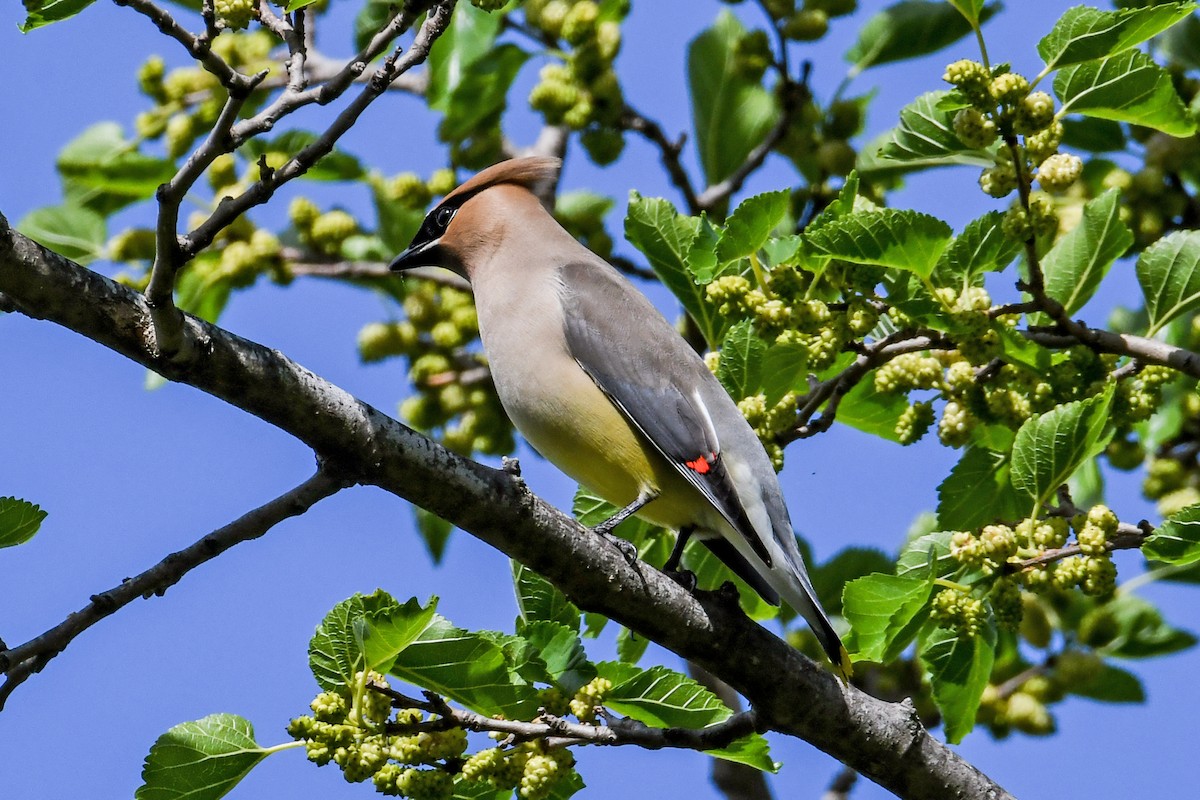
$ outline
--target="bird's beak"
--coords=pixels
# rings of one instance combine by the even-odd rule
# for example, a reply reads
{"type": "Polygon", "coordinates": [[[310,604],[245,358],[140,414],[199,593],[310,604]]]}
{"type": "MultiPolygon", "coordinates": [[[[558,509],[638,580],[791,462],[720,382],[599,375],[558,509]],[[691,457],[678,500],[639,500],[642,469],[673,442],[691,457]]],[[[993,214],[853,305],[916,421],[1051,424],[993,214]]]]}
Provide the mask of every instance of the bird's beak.
{"type": "Polygon", "coordinates": [[[413,268],[425,266],[439,266],[441,261],[438,246],[439,240],[432,240],[411,246],[393,259],[389,265],[389,270],[397,272],[413,268]]]}

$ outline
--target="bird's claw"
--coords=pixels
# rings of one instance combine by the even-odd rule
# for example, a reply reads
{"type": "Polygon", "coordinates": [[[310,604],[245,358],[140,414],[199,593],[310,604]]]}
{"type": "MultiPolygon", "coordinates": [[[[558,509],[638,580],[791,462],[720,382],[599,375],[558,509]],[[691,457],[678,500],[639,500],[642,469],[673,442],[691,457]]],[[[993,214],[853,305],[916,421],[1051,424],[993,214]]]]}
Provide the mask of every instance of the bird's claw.
{"type": "Polygon", "coordinates": [[[664,574],[690,594],[695,593],[697,586],[697,579],[695,573],[686,569],[678,569],[676,570],[664,570],[664,574]]]}
{"type": "Polygon", "coordinates": [[[631,566],[637,562],[638,558],[638,552],[636,546],[630,542],[615,535],[609,530],[605,528],[605,524],[601,524],[592,529],[620,551],[622,555],[631,566]]]}

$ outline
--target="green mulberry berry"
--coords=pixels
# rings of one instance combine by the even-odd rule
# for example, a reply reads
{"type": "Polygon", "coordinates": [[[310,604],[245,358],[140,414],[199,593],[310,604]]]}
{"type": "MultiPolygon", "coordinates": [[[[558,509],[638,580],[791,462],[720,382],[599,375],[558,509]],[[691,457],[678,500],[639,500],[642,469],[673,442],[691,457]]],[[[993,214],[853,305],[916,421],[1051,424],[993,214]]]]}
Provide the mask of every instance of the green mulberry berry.
{"type": "Polygon", "coordinates": [[[970,107],[957,112],[953,121],[953,128],[960,141],[969,148],[980,149],[988,147],[996,140],[997,134],[996,126],[994,121],[976,108],[970,107]]]}
{"type": "Polygon", "coordinates": [[[1079,156],[1059,153],[1047,157],[1039,166],[1036,172],[1036,177],[1041,187],[1047,191],[1062,192],[1076,182],[1082,173],[1083,163],[1079,156]]]}

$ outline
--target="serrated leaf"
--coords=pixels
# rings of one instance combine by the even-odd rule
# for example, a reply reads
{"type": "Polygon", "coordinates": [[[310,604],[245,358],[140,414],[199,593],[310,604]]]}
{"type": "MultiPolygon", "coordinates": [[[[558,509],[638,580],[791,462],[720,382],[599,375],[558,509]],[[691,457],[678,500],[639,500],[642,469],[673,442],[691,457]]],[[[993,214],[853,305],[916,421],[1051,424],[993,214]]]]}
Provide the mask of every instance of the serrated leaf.
{"type": "MultiPolygon", "coordinates": [[[[972,32],[971,23],[950,4],[928,0],[903,0],[872,16],[861,28],[857,40],[844,57],[859,71],[881,64],[907,59],[936,52],[972,32]]],[[[981,19],[987,19],[1000,5],[996,4],[982,9],[981,19]]]]}
{"type": "Polygon", "coordinates": [[[892,559],[879,549],[864,547],[846,547],[826,562],[810,567],[810,577],[820,605],[828,614],[835,615],[841,614],[844,585],[853,580],[874,573],[890,573],[893,568],[892,559]]]}
{"type": "Polygon", "coordinates": [[[907,543],[898,558],[895,571],[897,576],[913,578],[933,578],[944,577],[956,571],[960,567],[959,563],[951,554],[952,531],[935,531],[920,536],[907,543]]]}
{"type": "Polygon", "coordinates": [[[719,183],[741,166],[750,152],[762,142],[777,120],[779,111],[775,97],[758,82],[748,79],[737,66],[737,44],[745,36],[745,28],[730,11],[721,11],[713,25],[690,42],[687,57],[688,83],[698,156],[708,185],[719,183]]]}
{"type": "Polygon", "coordinates": [[[801,250],[803,243],[803,238],[799,235],[794,234],[775,238],[769,238],[762,246],[769,267],[774,267],[783,264],[789,264],[794,262],[801,250]]]}
{"type": "Polygon", "coordinates": [[[438,128],[438,135],[443,141],[452,142],[463,140],[481,128],[487,121],[497,120],[507,104],[507,95],[519,71],[531,55],[513,44],[504,44],[490,50],[471,63],[470,68],[450,91],[446,101],[446,114],[438,128]]]}
{"type": "Polygon", "coordinates": [[[1013,487],[1010,477],[1010,467],[1008,454],[994,452],[982,447],[973,446],[968,448],[947,477],[938,487],[938,501],[937,512],[939,527],[949,530],[971,530],[998,520],[1015,520],[1025,516],[1027,511],[1013,487]]]}
{"type": "Polygon", "coordinates": [[[1149,602],[1133,594],[1119,594],[1105,607],[1117,624],[1117,635],[1104,649],[1105,654],[1125,658],[1144,658],[1165,655],[1187,649],[1195,645],[1198,638],[1189,632],[1176,628],[1165,621],[1160,611],[1149,602]]]}
{"type": "Polygon", "coordinates": [[[737,740],[724,748],[704,751],[706,755],[749,766],[764,772],[777,773],[781,765],[771,757],[769,743],[762,735],[755,733],[737,740]]]}
{"type": "Polygon", "coordinates": [[[613,684],[604,705],[644,724],[659,727],[701,728],[727,719],[733,713],[715,694],[691,678],[662,666],[655,666],[645,670],[638,668],[629,669],[630,665],[619,671],[612,668],[613,661],[597,664],[598,675],[612,680],[613,684]]]}
{"type": "Polygon", "coordinates": [[[1146,298],[1146,309],[1150,322],[1148,335],[1153,336],[1172,320],[1200,306],[1200,231],[1190,230],[1173,232],[1156,241],[1142,252],[1136,264],[1137,277],[1146,298]]]}
{"type": "Polygon", "coordinates": [[[48,513],[36,505],[24,500],[9,496],[0,498],[0,548],[18,545],[30,540],[37,532],[48,513]]]}
{"type": "Polygon", "coordinates": [[[259,762],[270,753],[255,742],[252,725],[246,719],[230,714],[212,714],[201,719],[174,726],[156,740],[145,760],[142,772],[143,783],[135,792],[135,800],[216,800],[224,796],[259,762]]]}
{"type": "Polygon", "coordinates": [[[1167,72],[1161,68],[1148,56],[1137,50],[1127,50],[1121,54],[1095,61],[1090,61],[1060,70],[1054,82],[1054,89],[1061,102],[1060,115],[1074,113],[1150,127],[1173,136],[1189,136],[1196,132],[1196,126],[1179,97],[1167,72]]]}
{"type": "Polygon", "coordinates": [[[455,6],[451,23],[430,49],[428,60],[429,85],[426,94],[429,108],[442,112],[446,111],[450,93],[466,76],[475,62],[491,49],[500,29],[501,17],[489,14],[469,3],[462,3],[455,6]]]}
{"type": "MultiPolygon", "coordinates": [[[[943,90],[924,94],[900,110],[900,124],[883,136],[877,147],[870,146],[863,148],[864,153],[877,152],[880,159],[902,162],[905,169],[912,169],[954,165],[991,166],[996,162],[988,151],[966,147],[954,133],[953,120],[956,112],[941,108],[938,103],[949,94],[943,90]]],[[[869,172],[868,168],[860,167],[860,171],[869,172]]]]}
{"type": "Polygon", "coordinates": [[[740,203],[726,220],[726,226],[719,239],[716,251],[719,261],[726,262],[749,256],[757,252],[766,242],[770,234],[780,223],[788,212],[790,201],[788,190],[779,190],[750,197],[740,203]]]}
{"type": "Polygon", "coordinates": [[[742,320],[729,329],[724,338],[720,351],[721,355],[716,375],[731,397],[738,399],[757,394],[761,386],[763,371],[763,362],[768,348],[767,343],[756,334],[750,320],[742,320]]]}
{"type": "Polygon", "coordinates": [[[24,34],[40,27],[72,17],[93,3],[96,0],[25,0],[26,20],[18,27],[24,34]]]}
{"type": "Polygon", "coordinates": [[[1079,222],[1073,229],[1059,239],[1045,256],[1042,263],[1046,292],[1064,305],[1067,314],[1073,314],[1084,306],[1093,295],[1113,263],[1124,254],[1133,243],[1133,234],[1120,218],[1120,192],[1114,188],[1087,202],[1079,222]]]}
{"type": "Polygon", "coordinates": [[[951,6],[958,10],[968,22],[974,26],[978,25],[980,21],[980,14],[985,5],[984,0],[948,0],[951,6]]]}
{"type": "Polygon", "coordinates": [[[384,591],[378,590],[370,596],[356,594],[338,604],[325,616],[309,643],[309,664],[318,683],[325,690],[342,690],[353,683],[355,674],[365,669],[386,671],[399,653],[416,640],[435,618],[436,597],[423,608],[414,597],[402,605],[384,591]]]}
{"type": "Polygon", "coordinates": [[[566,626],[555,622],[540,620],[521,625],[520,634],[534,649],[544,664],[549,675],[564,692],[572,694],[596,676],[595,667],[589,662],[577,632],[566,626]]]}
{"type": "Polygon", "coordinates": [[[700,220],[679,214],[667,200],[660,198],[644,198],[632,191],[624,226],[626,239],[647,257],[653,270],[666,287],[671,291],[696,323],[711,348],[720,344],[725,324],[707,300],[705,290],[694,282],[689,264],[689,257],[700,230],[700,220]]]}
{"type": "Polygon", "coordinates": [[[1103,393],[1086,400],[1067,403],[1026,421],[1018,431],[1013,446],[1010,477],[1014,487],[1027,501],[1032,500],[1031,510],[1039,510],[1083,462],[1100,452],[1106,442],[1105,434],[1113,392],[1111,384],[1103,393]]]}
{"type": "Polygon", "coordinates": [[[948,286],[958,288],[983,285],[983,273],[1002,270],[1010,264],[1021,251],[1021,244],[1003,233],[1002,224],[1004,216],[1002,212],[993,211],[971,221],[944,251],[931,276],[931,281],[936,287],[948,286]]]}
{"type": "Polygon", "coordinates": [[[973,728],[982,693],[988,684],[995,656],[996,632],[994,621],[989,620],[978,636],[961,639],[955,631],[943,628],[934,629],[922,644],[921,660],[929,673],[935,702],[941,712],[947,741],[956,745],[973,728]]]}
{"type": "Polygon", "coordinates": [[[881,266],[911,272],[924,279],[928,278],[951,237],[951,230],[945,222],[926,214],[910,210],[881,209],[876,211],[854,213],[836,219],[806,234],[806,244],[817,253],[856,263],[881,266]]]}
{"type": "Polygon", "coordinates": [[[82,265],[86,265],[92,261],[103,256],[107,235],[105,219],[98,213],[82,206],[69,204],[36,209],[25,216],[16,226],[21,233],[47,248],[82,265]]]}
{"type": "Polygon", "coordinates": [[[909,404],[905,396],[897,393],[880,392],[875,389],[873,381],[870,377],[857,383],[842,399],[837,407],[836,416],[837,421],[856,429],[892,442],[899,442],[899,437],[896,432],[896,424],[907,409],[909,404]]]}
{"type": "Polygon", "coordinates": [[[408,682],[451,698],[480,713],[488,715],[501,714],[510,719],[531,718],[538,706],[537,692],[519,673],[519,662],[513,657],[519,652],[501,646],[506,639],[516,639],[486,632],[471,632],[457,627],[441,616],[435,615],[432,622],[421,633],[418,638],[398,655],[389,672],[408,682]]]}
{"type": "Polygon", "coordinates": [[[1154,532],[1142,545],[1142,552],[1148,558],[1175,565],[1185,565],[1200,561],[1200,505],[1193,505],[1180,510],[1162,522],[1154,532]]]}
{"type": "Polygon", "coordinates": [[[1194,3],[1173,3],[1149,7],[1106,11],[1084,6],[1069,8],[1037,45],[1038,53],[1046,61],[1047,71],[1073,64],[1115,55],[1134,47],[1171,27],[1191,14],[1196,7],[1194,3]]]}
{"type": "Polygon", "coordinates": [[[1102,702],[1119,703],[1143,703],[1146,699],[1145,690],[1139,678],[1134,674],[1105,662],[1098,673],[1082,680],[1074,680],[1064,688],[1072,694],[1102,702]]]}
{"type": "Polygon", "coordinates": [[[580,629],[580,611],[565,595],[546,579],[518,561],[510,561],[518,608],[522,619],[527,623],[539,621],[551,621],[569,628],[577,633],[580,629]]]}
{"type": "Polygon", "coordinates": [[[850,622],[851,630],[847,643],[853,659],[887,663],[897,658],[916,636],[928,615],[927,603],[933,587],[932,580],[926,577],[913,577],[882,574],[871,574],[846,583],[843,595],[843,616],[850,622]]]}

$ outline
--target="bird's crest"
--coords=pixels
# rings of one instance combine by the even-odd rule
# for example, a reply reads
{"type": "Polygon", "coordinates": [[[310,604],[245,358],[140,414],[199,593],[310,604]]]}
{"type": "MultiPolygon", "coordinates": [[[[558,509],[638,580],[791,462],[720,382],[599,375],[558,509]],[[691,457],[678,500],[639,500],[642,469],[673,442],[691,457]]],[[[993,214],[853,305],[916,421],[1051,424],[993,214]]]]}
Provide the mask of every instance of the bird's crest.
{"type": "Polygon", "coordinates": [[[555,181],[561,167],[561,159],[553,157],[525,157],[503,161],[485,169],[466,181],[448,194],[439,205],[448,203],[459,204],[468,197],[492,186],[503,184],[515,184],[525,187],[535,194],[555,181]]]}

